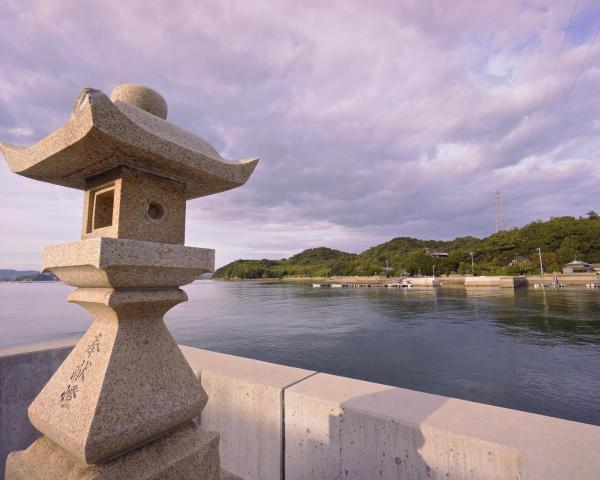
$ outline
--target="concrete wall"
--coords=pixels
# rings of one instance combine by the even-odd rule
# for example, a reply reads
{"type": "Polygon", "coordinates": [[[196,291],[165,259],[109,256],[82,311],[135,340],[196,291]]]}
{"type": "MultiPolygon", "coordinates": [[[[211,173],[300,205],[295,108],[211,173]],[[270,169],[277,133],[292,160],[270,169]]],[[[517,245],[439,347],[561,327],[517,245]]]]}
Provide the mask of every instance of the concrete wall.
{"type": "Polygon", "coordinates": [[[473,277],[465,277],[464,282],[464,286],[480,286],[484,287],[497,286],[505,288],[514,288],[522,286],[527,286],[528,282],[526,277],[500,276],[481,276],[473,277]]]}
{"type": "MultiPolygon", "coordinates": [[[[576,286],[580,287],[590,283],[600,283],[600,276],[593,273],[584,273],[580,274],[556,274],[559,282],[569,286],[576,286]]],[[[537,283],[549,284],[554,274],[552,273],[548,273],[542,277],[539,275],[531,275],[527,277],[529,287],[537,283]]]]}
{"type": "Polygon", "coordinates": [[[69,353],[74,345],[74,340],[50,342],[42,345],[0,349],[0,479],[4,478],[6,456],[9,452],[26,448],[39,434],[30,423],[27,417],[27,408],[32,401],[69,353]]]}
{"type": "Polygon", "coordinates": [[[501,276],[474,276],[472,277],[465,277],[464,286],[485,286],[487,287],[492,286],[500,286],[500,282],[501,276]]]}
{"type": "MultiPolygon", "coordinates": [[[[209,396],[209,401],[200,420],[203,427],[221,432],[221,459],[225,469],[246,479],[385,479],[504,480],[508,479],[543,480],[598,480],[600,476],[600,427],[594,426],[314,372],[186,347],[181,348],[209,396]]],[[[27,446],[36,436],[26,417],[26,407],[70,349],[66,344],[55,344],[0,351],[0,456],[3,462],[8,451],[27,446]]]]}
{"type": "Polygon", "coordinates": [[[600,479],[600,427],[397,388],[319,373],[285,391],[286,444],[286,479],[293,479],[427,479],[456,479],[483,480],[532,479],[536,480],[565,479],[600,479]]]}
{"type": "Polygon", "coordinates": [[[443,282],[443,278],[437,277],[411,277],[405,280],[411,284],[416,287],[428,287],[441,286],[443,282]]]}
{"type": "Polygon", "coordinates": [[[208,430],[220,432],[221,438],[220,448],[222,465],[226,470],[247,480],[270,479],[280,479],[282,475],[282,463],[284,439],[284,405],[283,393],[285,389],[316,373],[311,371],[212,352],[191,347],[181,346],[182,350],[188,361],[199,377],[209,399],[200,419],[201,425],[208,430]]]}

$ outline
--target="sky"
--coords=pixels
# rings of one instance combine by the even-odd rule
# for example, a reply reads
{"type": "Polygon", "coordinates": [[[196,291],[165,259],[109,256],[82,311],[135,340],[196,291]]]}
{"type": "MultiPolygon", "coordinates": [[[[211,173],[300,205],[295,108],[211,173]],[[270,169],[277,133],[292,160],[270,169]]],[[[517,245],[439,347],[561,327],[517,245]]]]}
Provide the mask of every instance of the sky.
{"type": "MultiPolygon", "coordinates": [[[[81,87],[96,87],[108,94],[119,83],[140,83],[158,90],[169,103],[169,121],[206,139],[226,158],[234,160],[257,156],[262,158],[250,180],[241,188],[188,202],[186,241],[188,245],[215,249],[217,266],[239,258],[283,258],[309,247],[326,246],[356,253],[399,235],[443,240],[468,235],[484,237],[496,230],[495,192],[500,190],[507,227],[518,227],[537,219],[566,215],[579,216],[600,207],[600,4],[597,0],[529,0],[277,1],[114,1],[0,0],[0,140],[30,146],[66,122],[81,87]]],[[[44,246],[80,239],[83,192],[15,176],[0,160],[0,268],[38,268],[44,246]]]]}

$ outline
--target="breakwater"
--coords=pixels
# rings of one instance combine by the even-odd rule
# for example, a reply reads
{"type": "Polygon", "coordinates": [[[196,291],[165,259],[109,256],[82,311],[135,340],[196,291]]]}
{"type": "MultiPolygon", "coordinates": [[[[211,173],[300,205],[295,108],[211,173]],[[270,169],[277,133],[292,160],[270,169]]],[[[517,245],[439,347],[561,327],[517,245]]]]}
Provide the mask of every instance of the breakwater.
{"type": "MultiPolygon", "coordinates": [[[[188,347],[180,347],[210,399],[198,420],[203,428],[220,433],[222,467],[246,480],[278,480],[285,478],[357,479],[362,478],[445,478],[457,480],[480,479],[562,480],[567,479],[596,480],[600,465],[597,447],[600,443],[600,427],[342,377],[188,347]]],[[[74,340],[0,350],[0,417],[3,427],[0,433],[0,462],[8,452],[26,446],[38,435],[27,419],[27,405],[70,351],[74,340]]]]}
{"type": "Polygon", "coordinates": [[[473,276],[453,275],[434,277],[396,277],[374,276],[343,276],[321,277],[285,277],[281,280],[288,282],[309,282],[325,286],[339,285],[351,287],[355,286],[376,287],[385,287],[389,285],[395,286],[403,281],[410,282],[413,286],[430,287],[434,286],[501,287],[507,288],[530,287],[537,285],[545,285],[550,286],[554,276],[560,285],[571,287],[585,287],[589,285],[600,287],[600,275],[594,274],[549,274],[543,276],[539,275],[525,276],[473,276]]]}

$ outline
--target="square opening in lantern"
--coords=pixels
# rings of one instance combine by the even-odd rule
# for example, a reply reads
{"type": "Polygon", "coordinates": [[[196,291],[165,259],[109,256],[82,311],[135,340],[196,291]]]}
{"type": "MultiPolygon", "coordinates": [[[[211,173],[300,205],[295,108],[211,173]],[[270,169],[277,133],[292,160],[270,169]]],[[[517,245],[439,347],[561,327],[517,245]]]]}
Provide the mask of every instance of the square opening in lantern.
{"type": "Polygon", "coordinates": [[[115,191],[114,184],[109,187],[107,187],[92,193],[93,199],[92,222],[88,222],[88,227],[91,223],[92,230],[96,230],[102,228],[111,226],[113,222],[113,215],[115,191]]]}

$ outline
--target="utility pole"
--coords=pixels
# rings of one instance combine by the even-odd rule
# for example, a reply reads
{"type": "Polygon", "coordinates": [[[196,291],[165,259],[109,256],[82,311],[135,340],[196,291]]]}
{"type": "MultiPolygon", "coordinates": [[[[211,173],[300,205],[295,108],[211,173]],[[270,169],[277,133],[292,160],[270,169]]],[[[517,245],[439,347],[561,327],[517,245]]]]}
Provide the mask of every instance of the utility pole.
{"type": "Polygon", "coordinates": [[[389,267],[389,263],[387,259],[386,260],[386,265],[383,269],[383,273],[388,277],[389,277],[391,273],[393,270],[394,269],[389,267]]]}
{"type": "Polygon", "coordinates": [[[474,252],[470,252],[471,260],[471,267],[472,275],[474,275],[474,252]]]}
{"type": "Polygon", "coordinates": [[[435,264],[433,264],[433,278],[435,278],[435,264]]]}
{"type": "Polygon", "coordinates": [[[539,258],[540,267],[541,275],[542,276],[544,275],[542,259],[541,248],[539,247],[536,249],[538,250],[539,258]]]}

